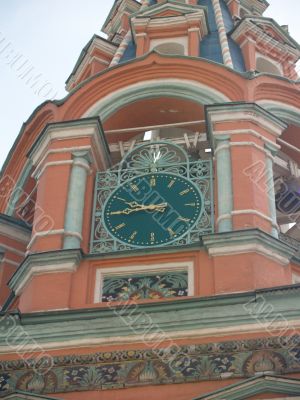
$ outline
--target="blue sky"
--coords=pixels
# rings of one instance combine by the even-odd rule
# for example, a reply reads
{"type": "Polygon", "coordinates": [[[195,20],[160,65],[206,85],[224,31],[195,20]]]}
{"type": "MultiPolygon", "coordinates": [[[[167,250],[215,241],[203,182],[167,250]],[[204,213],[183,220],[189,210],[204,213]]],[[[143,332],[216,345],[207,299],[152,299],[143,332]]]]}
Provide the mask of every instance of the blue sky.
{"type": "MultiPolygon", "coordinates": [[[[45,100],[47,93],[51,97],[61,98],[65,96],[65,82],[71,71],[82,49],[94,33],[99,34],[102,25],[114,1],[112,0],[3,0],[0,2],[0,136],[0,166],[2,165],[23,123],[37,106],[45,100]],[[38,87],[31,88],[32,83],[26,83],[26,77],[22,77],[14,68],[18,65],[22,65],[23,61],[25,66],[21,71],[33,68],[35,75],[40,75],[40,83],[38,87]],[[5,59],[4,54],[9,54],[9,48],[14,56],[18,55],[19,59],[13,66],[8,63],[11,59],[5,59]],[[8,46],[6,51],[1,52],[4,46],[8,46]]],[[[300,43],[300,29],[299,24],[300,0],[269,0],[270,6],[265,15],[273,18],[280,24],[288,24],[293,37],[300,43]]]]}

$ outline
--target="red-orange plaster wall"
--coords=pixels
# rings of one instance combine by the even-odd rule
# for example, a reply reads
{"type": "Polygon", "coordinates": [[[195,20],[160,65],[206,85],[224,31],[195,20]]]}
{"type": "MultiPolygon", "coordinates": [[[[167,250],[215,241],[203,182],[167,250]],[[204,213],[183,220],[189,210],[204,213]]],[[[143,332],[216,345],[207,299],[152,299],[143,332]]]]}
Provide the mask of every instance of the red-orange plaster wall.
{"type": "MultiPolygon", "coordinates": [[[[209,257],[205,250],[170,254],[161,254],[111,259],[107,258],[99,260],[83,260],[75,273],[54,273],[34,276],[20,297],[19,307],[22,312],[26,312],[68,308],[73,309],[96,307],[107,307],[106,303],[94,303],[96,276],[96,270],[103,268],[109,268],[113,269],[119,267],[131,267],[158,264],[162,265],[165,263],[190,261],[194,262],[194,295],[201,297],[227,293],[250,291],[261,288],[292,284],[292,274],[290,265],[284,266],[262,255],[253,253],[209,257]]],[[[143,300],[144,304],[152,300],[143,300]]]]}

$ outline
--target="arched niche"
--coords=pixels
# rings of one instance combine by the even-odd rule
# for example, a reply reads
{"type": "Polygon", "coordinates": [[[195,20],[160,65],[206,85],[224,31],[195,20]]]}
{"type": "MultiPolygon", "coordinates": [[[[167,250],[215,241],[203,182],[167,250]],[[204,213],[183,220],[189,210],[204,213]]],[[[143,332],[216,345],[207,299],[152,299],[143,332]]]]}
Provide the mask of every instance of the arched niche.
{"type": "Polygon", "coordinates": [[[282,72],[279,66],[275,64],[276,63],[267,58],[259,55],[256,60],[256,70],[260,72],[272,74],[277,75],[282,75],[282,72]]]}
{"type": "Polygon", "coordinates": [[[162,54],[177,55],[185,55],[185,48],[183,44],[175,42],[167,42],[158,45],[154,47],[155,48],[153,49],[162,54]]]}
{"type": "Polygon", "coordinates": [[[183,80],[168,78],[170,79],[158,79],[140,82],[115,91],[96,102],[86,111],[82,117],[89,117],[100,116],[101,120],[104,122],[113,114],[128,104],[147,99],[167,97],[189,100],[201,105],[205,104],[222,103],[230,100],[229,98],[219,91],[201,83],[196,83],[195,81],[183,80]]]}

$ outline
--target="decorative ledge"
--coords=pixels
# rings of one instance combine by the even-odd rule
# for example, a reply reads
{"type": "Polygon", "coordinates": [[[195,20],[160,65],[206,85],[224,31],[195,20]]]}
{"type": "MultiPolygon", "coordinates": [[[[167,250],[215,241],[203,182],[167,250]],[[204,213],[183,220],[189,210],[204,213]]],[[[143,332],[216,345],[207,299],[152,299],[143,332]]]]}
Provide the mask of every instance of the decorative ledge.
{"type": "Polygon", "coordinates": [[[48,252],[29,255],[24,261],[8,283],[8,286],[14,291],[16,295],[20,294],[25,286],[30,280],[35,275],[54,272],[74,272],[77,268],[81,260],[82,256],[81,250],[60,250],[62,251],[48,252]]]}
{"type": "MultiPolygon", "coordinates": [[[[124,302],[117,304],[111,303],[110,307],[44,312],[39,312],[31,314],[23,314],[16,312],[8,314],[13,317],[17,326],[22,326],[40,344],[46,349],[96,345],[134,343],[141,341],[143,337],[149,336],[149,342],[154,335],[150,328],[139,320],[139,316],[147,316],[147,320],[153,321],[152,329],[166,332],[169,338],[184,339],[196,337],[224,336],[236,332],[237,326],[241,334],[262,331],[274,321],[274,315],[283,313],[286,320],[290,322],[292,328],[300,329],[300,310],[295,306],[298,302],[300,291],[300,284],[270,289],[266,289],[248,293],[242,293],[201,298],[192,298],[139,304],[124,302]],[[273,312],[269,312],[268,304],[272,304],[273,312]],[[126,323],[127,319],[135,322],[126,323]]],[[[5,337],[0,337],[0,353],[7,352],[5,337]]],[[[17,345],[22,338],[12,338],[17,345]]],[[[6,314],[0,312],[0,318],[6,314]]],[[[282,329],[279,321],[278,329],[282,329]]]]}
{"type": "Polygon", "coordinates": [[[243,230],[227,232],[203,236],[202,240],[205,247],[207,248],[209,255],[214,256],[241,254],[252,252],[256,252],[273,260],[283,265],[287,265],[296,254],[299,248],[290,243],[285,243],[262,231],[257,229],[251,229],[249,230],[243,230]]]}
{"type": "Polygon", "coordinates": [[[31,235],[31,228],[29,225],[22,221],[13,217],[4,214],[0,214],[0,235],[6,236],[11,238],[12,239],[19,241],[26,244],[29,242],[31,235]]]}

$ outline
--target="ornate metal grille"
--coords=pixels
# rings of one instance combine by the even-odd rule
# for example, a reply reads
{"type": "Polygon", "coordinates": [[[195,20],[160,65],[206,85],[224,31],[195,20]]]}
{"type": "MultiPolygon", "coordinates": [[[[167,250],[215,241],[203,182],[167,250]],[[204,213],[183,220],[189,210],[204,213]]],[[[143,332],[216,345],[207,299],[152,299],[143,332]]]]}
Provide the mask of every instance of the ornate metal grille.
{"type": "Polygon", "coordinates": [[[97,173],[95,187],[93,215],[90,253],[107,253],[132,250],[137,247],[122,243],[108,233],[103,224],[102,210],[107,199],[114,190],[129,179],[149,173],[156,172],[172,173],[190,180],[198,187],[202,194],[204,203],[204,211],[194,227],[183,237],[171,243],[167,246],[184,246],[199,243],[201,236],[213,232],[214,228],[213,178],[212,167],[212,160],[199,160],[195,161],[191,160],[183,148],[170,142],[164,141],[158,142],[151,142],[137,147],[127,154],[117,168],[97,173]]]}
{"type": "Polygon", "coordinates": [[[155,273],[124,276],[111,276],[105,277],[103,281],[102,298],[103,302],[151,299],[155,299],[177,297],[188,296],[188,274],[186,271],[174,272],[169,272],[155,273]]]}

